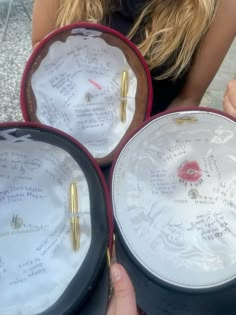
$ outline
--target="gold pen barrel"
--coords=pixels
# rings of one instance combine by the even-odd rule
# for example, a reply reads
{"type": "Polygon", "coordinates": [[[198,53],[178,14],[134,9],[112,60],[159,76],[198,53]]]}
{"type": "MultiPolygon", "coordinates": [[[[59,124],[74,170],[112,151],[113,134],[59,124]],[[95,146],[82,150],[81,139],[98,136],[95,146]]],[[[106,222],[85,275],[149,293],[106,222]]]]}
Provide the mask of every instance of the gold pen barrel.
{"type": "Polygon", "coordinates": [[[73,248],[76,252],[80,247],[80,230],[79,219],[80,218],[76,217],[74,219],[74,224],[73,224],[74,226],[72,231],[74,232],[71,232],[75,235],[72,236],[73,244],[73,248]]]}
{"type": "Polygon", "coordinates": [[[126,70],[125,69],[122,73],[122,81],[121,96],[123,97],[127,97],[128,87],[128,71],[126,70]]]}
{"type": "Polygon", "coordinates": [[[72,213],[74,213],[78,212],[78,196],[77,187],[76,183],[71,183],[70,186],[70,208],[72,213]]]}
{"type": "Polygon", "coordinates": [[[76,183],[71,183],[70,186],[70,202],[71,222],[71,226],[72,240],[73,248],[75,251],[79,249],[80,247],[80,229],[78,211],[79,211],[78,202],[78,194],[77,187],[76,183]]]}
{"type": "Polygon", "coordinates": [[[127,103],[128,85],[128,72],[129,71],[125,70],[122,72],[121,85],[121,121],[124,122],[126,121],[126,107],[127,103]]]}

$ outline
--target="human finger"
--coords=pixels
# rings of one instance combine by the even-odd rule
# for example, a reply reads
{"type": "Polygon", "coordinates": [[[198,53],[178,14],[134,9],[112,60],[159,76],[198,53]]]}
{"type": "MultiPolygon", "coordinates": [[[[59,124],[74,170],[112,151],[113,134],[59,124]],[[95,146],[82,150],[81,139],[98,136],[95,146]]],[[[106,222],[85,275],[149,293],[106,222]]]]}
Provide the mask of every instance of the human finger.
{"type": "MultiPolygon", "coordinates": [[[[115,310],[114,315],[138,315],[136,303],[135,292],[132,284],[127,273],[123,267],[119,264],[116,263],[111,266],[111,278],[113,283],[114,289],[114,306],[115,310]]],[[[113,315],[112,312],[111,315],[113,315]]]]}

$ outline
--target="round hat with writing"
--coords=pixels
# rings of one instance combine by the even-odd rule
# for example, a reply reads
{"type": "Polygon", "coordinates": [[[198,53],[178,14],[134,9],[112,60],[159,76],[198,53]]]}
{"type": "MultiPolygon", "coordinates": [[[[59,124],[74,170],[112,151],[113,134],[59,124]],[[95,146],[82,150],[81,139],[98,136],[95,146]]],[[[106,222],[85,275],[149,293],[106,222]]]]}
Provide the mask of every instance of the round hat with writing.
{"type": "Polygon", "coordinates": [[[167,112],[154,118],[146,123],[125,142],[113,163],[111,181],[112,200],[116,231],[116,248],[118,260],[126,267],[135,288],[138,304],[147,315],[162,315],[167,314],[180,315],[233,315],[236,311],[236,233],[236,125],[234,120],[221,112],[208,109],[191,109],[177,112],[167,112]]]}
{"type": "Polygon", "coordinates": [[[27,63],[22,80],[21,89],[21,103],[23,116],[26,121],[35,121],[58,128],[71,135],[83,144],[102,166],[110,164],[117,147],[123,137],[142,123],[145,119],[149,117],[152,103],[152,89],[150,73],[144,59],[136,47],[124,36],[118,32],[104,26],[95,24],[79,23],[60,28],[49,35],[37,46],[27,63]]]}
{"type": "Polygon", "coordinates": [[[0,314],[17,315],[33,315],[37,314],[46,315],[78,314],[85,315],[105,315],[108,302],[109,290],[109,278],[107,257],[111,251],[113,228],[113,220],[106,186],[96,162],[82,145],[70,137],[57,130],[41,125],[35,125],[23,123],[7,123],[0,125],[0,293],[0,314]]]}

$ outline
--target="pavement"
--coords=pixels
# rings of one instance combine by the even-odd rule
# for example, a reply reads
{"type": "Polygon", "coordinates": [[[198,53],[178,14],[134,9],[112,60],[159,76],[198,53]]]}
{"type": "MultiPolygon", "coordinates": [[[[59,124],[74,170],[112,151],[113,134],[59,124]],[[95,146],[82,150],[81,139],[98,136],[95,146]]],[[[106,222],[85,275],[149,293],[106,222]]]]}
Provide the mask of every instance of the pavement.
{"type": "MultiPolygon", "coordinates": [[[[20,85],[22,74],[27,60],[31,53],[31,22],[23,10],[21,2],[16,0],[13,3],[7,34],[5,41],[0,43],[0,121],[17,121],[22,120],[19,97],[20,85]]],[[[7,1],[0,0],[0,21],[5,22],[8,4],[7,1]]],[[[29,12],[32,13],[33,0],[26,0],[25,3],[29,12]]],[[[0,28],[0,40],[1,42],[2,32],[3,28],[0,28]]]]}
{"type": "MultiPolygon", "coordinates": [[[[20,0],[15,0],[12,9],[9,26],[6,38],[4,42],[0,43],[0,122],[9,121],[21,121],[22,117],[20,109],[19,95],[21,78],[26,63],[32,51],[31,46],[31,22],[24,11],[20,0]]],[[[202,100],[201,105],[219,109],[222,109],[222,100],[226,85],[228,81],[236,77],[236,40],[235,40],[216,76],[206,92],[202,100]]],[[[4,24],[7,12],[7,0],[0,0],[0,21],[4,24]]],[[[30,14],[32,13],[33,0],[23,0],[30,14]]],[[[0,22],[0,38],[1,38],[3,28],[0,22]]]]}

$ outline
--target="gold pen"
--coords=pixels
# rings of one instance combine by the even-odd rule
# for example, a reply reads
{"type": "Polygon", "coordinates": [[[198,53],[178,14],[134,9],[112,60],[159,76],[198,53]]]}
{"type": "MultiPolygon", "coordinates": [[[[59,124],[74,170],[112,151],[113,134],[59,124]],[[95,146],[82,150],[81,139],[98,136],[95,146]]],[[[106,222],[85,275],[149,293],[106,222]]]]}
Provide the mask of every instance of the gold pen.
{"type": "Polygon", "coordinates": [[[122,73],[121,84],[121,120],[122,122],[126,122],[126,109],[127,103],[128,85],[128,71],[126,70],[125,69],[122,73]]]}
{"type": "Polygon", "coordinates": [[[79,209],[78,204],[78,194],[77,187],[76,183],[71,183],[70,186],[70,204],[71,220],[71,224],[72,242],[73,248],[75,251],[79,249],[80,247],[80,233],[79,218],[78,213],[79,209]]]}
{"type": "Polygon", "coordinates": [[[111,257],[110,252],[108,247],[107,252],[107,264],[110,269],[111,263],[111,257]]]}

